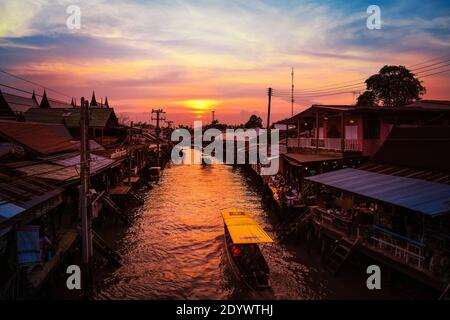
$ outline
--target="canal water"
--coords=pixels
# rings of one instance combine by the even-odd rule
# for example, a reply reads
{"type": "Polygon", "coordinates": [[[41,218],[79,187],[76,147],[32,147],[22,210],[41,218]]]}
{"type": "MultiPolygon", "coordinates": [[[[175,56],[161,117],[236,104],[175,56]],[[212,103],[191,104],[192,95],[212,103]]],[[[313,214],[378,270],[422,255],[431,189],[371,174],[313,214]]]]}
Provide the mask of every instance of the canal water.
{"type": "MultiPolygon", "coordinates": [[[[240,290],[233,282],[227,266],[223,242],[223,224],[220,210],[233,208],[249,211],[267,232],[275,238],[275,229],[269,219],[269,214],[262,201],[261,193],[252,177],[242,169],[224,165],[203,166],[199,165],[169,165],[164,171],[158,184],[145,194],[145,204],[136,210],[136,224],[124,232],[117,244],[117,248],[124,257],[123,267],[104,271],[97,283],[95,299],[245,299],[258,298],[240,290]]],[[[394,298],[399,296],[386,291],[373,293],[366,289],[366,277],[359,277],[353,272],[334,278],[320,268],[318,255],[316,250],[273,244],[264,246],[262,250],[270,267],[273,295],[261,297],[275,299],[323,299],[394,298]]]]}

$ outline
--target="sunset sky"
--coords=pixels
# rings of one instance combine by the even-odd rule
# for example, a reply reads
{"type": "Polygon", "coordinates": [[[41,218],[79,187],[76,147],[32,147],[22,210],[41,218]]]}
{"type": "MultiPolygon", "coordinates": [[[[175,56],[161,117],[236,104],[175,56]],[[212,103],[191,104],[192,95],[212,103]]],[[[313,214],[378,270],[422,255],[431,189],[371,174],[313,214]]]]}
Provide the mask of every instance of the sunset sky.
{"type": "MultiPolygon", "coordinates": [[[[163,108],[167,113],[167,118],[178,123],[191,124],[194,119],[211,120],[211,110],[215,110],[217,120],[229,123],[243,123],[254,113],[266,118],[267,99],[266,92],[268,87],[288,91],[291,83],[290,72],[294,66],[296,92],[302,94],[294,110],[298,112],[314,103],[350,104],[355,102],[353,93],[329,96],[312,96],[312,90],[352,80],[361,80],[376,72],[385,64],[401,64],[409,66],[450,54],[450,4],[446,1],[279,1],[272,0],[220,1],[103,1],[99,0],[79,1],[35,1],[0,0],[0,68],[17,75],[78,98],[82,96],[90,97],[94,89],[98,99],[106,96],[117,112],[137,113],[136,119],[144,120],[151,108],[163,108]],[[370,30],[366,28],[367,6],[375,4],[381,8],[382,30],[370,30]],[[66,26],[66,8],[73,3],[81,8],[81,30],[69,30],[66,26]]],[[[422,79],[427,89],[426,98],[450,100],[450,72],[422,79]]],[[[272,110],[274,121],[291,115],[290,103],[274,97],[272,110]]],[[[41,88],[1,74],[0,83],[43,93],[41,88]]],[[[71,100],[49,91],[50,96],[58,99],[71,100]]]]}

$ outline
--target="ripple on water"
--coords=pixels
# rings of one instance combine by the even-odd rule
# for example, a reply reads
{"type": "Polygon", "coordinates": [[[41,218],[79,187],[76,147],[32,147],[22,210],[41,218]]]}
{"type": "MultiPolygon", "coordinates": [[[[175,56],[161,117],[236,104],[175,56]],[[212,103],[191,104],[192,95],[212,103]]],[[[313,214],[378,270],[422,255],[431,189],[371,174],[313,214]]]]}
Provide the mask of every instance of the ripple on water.
{"type": "MultiPolygon", "coordinates": [[[[261,204],[261,197],[251,184],[252,182],[241,170],[226,166],[217,165],[209,167],[191,165],[189,166],[172,166],[165,169],[160,183],[145,196],[145,204],[139,209],[136,227],[130,228],[120,243],[119,249],[124,257],[124,265],[105,277],[97,290],[99,299],[223,299],[235,297],[235,289],[227,274],[223,251],[223,223],[219,212],[224,209],[236,208],[251,211],[256,219],[267,230],[273,229],[267,219],[267,214],[261,204]]],[[[282,246],[276,244],[264,247],[264,252],[272,273],[272,280],[275,298],[315,298],[319,295],[307,281],[315,271],[294,260],[289,252],[282,246]]]]}

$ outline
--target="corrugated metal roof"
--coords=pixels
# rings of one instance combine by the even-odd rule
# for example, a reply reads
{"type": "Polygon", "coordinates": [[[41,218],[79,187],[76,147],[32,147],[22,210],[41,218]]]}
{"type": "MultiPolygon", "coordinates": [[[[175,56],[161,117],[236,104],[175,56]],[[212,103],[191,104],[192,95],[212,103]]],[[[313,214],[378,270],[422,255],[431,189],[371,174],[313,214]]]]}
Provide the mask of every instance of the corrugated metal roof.
{"type": "Polygon", "coordinates": [[[62,132],[67,131],[63,125],[47,124],[42,123],[22,122],[8,121],[0,120],[0,134],[5,138],[21,145],[40,154],[45,155],[73,151],[78,150],[78,147],[69,140],[70,133],[63,134],[62,132]]]}
{"type": "MultiPolygon", "coordinates": [[[[36,177],[24,177],[18,178],[14,175],[10,176],[2,172],[0,183],[0,229],[8,227],[13,223],[11,219],[18,217],[23,213],[59,195],[63,192],[62,188],[56,187],[48,184],[36,177]],[[11,180],[3,180],[5,179],[13,179],[11,180]]],[[[45,213],[46,208],[41,208],[39,211],[40,214],[45,213]]],[[[11,170],[2,169],[8,173],[11,173],[11,170]]],[[[32,220],[38,216],[34,214],[34,218],[30,217],[32,220]]]]}
{"type": "Polygon", "coordinates": [[[0,217],[6,219],[8,219],[26,210],[27,209],[23,208],[11,203],[0,203],[0,217]]]}
{"type": "MultiPolygon", "coordinates": [[[[97,142],[94,140],[89,140],[89,147],[91,152],[94,151],[101,151],[105,150],[105,148],[97,142]]],[[[80,141],[73,141],[74,144],[77,145],[78,148],[80,148],[80,141]]]]}
{"type": "Polygon", "coordinates": [[[22,167],[17,169],[18,171],[31,176],[31,175],[39,178],[52,180],[59,181],[70,181],[79,178],[79,171],[74,167],[65,167],[55,164],[41,163],[22,167]]]}
{"type": "MultiPolygon", "coordinates": [[[[17,169],[20,172],[44,179],[59,181],[70,181],[79,178],[80,168],[80,156],[76,155],[64,159],[52,161],[52,163],[41,163],[28,165],[17,169]]],[[[93,154],[90,155],[91,161],[91,174],[95,173],[106,168],[112,164],[114,160],[97,155],[93,154]]]]}
{"type": "Polygon", "coordinates": [[[305,180],[315,182],[370,198],[402,207],[431,216],[436,216],[450,212],[450,185],[415,179],[376,173],[362,170],[348,168],[327,173],[305,178],[305,180]]]}
{"type": "MultiPolygon", "coordinates": [[[[92,154],[90,154],[90,169],[91,173],[93,173],[103,169],[107,167],[115,161],[98,155],[92,154]]],[[[72,167],[70,166],[76,167],[78,172],[80,168],[80,155],[77,155],[72,157],[66,158],[61,160],[53,161],[53,163],[66,167],[72,167]]]]}
{"type": "Polygon", "coordinates": [[[299,163],[303,163],[304,164],[314,162],[331,161],[340,159],[344,158],[342,156],[338,154],[334,155],[329,154],[327,155],[319,154],[315,154],[293,153],[286,153],[282,155],[282,156],[293,160],[299,163]]]}

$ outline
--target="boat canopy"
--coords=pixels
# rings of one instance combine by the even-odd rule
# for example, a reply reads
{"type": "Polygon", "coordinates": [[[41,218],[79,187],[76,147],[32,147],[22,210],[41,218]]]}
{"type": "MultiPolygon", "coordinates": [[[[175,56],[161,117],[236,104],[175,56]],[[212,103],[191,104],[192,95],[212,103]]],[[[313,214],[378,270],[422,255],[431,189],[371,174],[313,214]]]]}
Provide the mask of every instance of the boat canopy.
{"type": "Polygon", "coordinates": [[[257,223],[249,214],[243,211],[239,210],[224,210],[222,214],[224,222],[230,234],[232,240],[234,244],[244,244],[267,243],[273,243],[273,241],[270,237],[257,223]]]}

